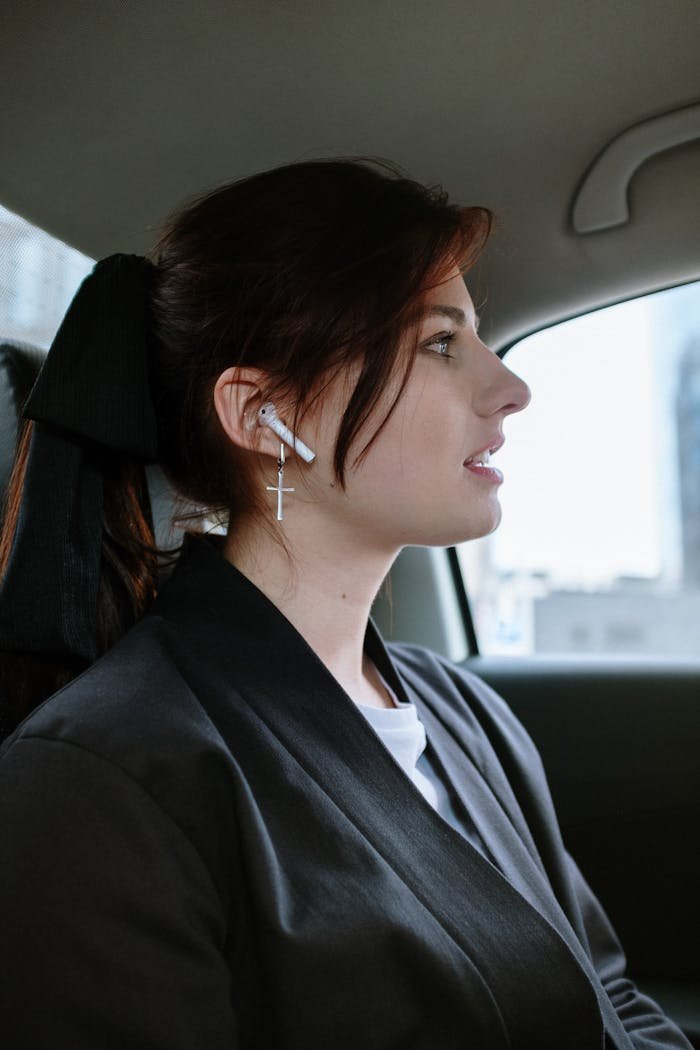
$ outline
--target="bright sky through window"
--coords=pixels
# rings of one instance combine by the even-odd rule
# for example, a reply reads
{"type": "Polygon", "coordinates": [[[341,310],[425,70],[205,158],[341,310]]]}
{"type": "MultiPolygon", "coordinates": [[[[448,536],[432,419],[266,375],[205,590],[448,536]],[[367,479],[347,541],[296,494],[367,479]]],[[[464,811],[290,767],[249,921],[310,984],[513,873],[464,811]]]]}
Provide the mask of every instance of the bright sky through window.
{"type": "Polygon", "coordinates": [[[506,361],[532,387],[532,407],[505,422],[506,442],[497,459],[507,478],[501,492],[504,523],[492,539],[495,564],[502,570],[513,568],[543,572],[562,582],[586,579],[593,585],[621,575],[655,575],[660,571],[656,505],[658,459],[654,443],[660,439],[653,427],[653,358],[649,303],[641,300],[593,314],[526,339],[506,361]]]}

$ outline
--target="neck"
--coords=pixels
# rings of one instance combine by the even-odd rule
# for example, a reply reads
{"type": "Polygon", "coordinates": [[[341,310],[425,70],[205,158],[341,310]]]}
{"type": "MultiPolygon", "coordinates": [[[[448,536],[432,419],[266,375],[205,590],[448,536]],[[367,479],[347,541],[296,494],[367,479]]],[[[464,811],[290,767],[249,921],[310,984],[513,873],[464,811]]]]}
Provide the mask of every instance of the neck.
{"type": "Polygon", "coordinates": [[[224,553],[228,560],[264,593],[293,625],[349,695],[360,702],[381,706],[391,706],[371,664],[364,654],[364,637],[372,603],[398,552],[371,548],[358,542],[357,537],[333,522],[304,520],[308,515],[290,514],[282,524],[287,551],[276,537],[256,522],[237,522],[227,537],[224,553]]]}

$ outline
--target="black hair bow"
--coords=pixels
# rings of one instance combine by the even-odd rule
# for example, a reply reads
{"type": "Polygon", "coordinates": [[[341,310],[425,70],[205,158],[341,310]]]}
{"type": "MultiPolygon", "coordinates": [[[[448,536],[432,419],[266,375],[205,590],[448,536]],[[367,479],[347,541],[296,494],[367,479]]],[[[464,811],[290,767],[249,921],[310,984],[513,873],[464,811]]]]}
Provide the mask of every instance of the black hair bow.
{"type": "Polygon", "coordinates": [[[100,261],[80,286],[59,329],[23,411],[34,422],[20,513],[7,569],[0,588],[0,647],[7,651],[67,656],[89,661],[97,657],[96,614],[101,565],[103,481],[100,462],[105,450],[151,462],[157,457],[157,427],[149,385],[149,304],[155,266],[140,256],[117,254],[100,261]]]}

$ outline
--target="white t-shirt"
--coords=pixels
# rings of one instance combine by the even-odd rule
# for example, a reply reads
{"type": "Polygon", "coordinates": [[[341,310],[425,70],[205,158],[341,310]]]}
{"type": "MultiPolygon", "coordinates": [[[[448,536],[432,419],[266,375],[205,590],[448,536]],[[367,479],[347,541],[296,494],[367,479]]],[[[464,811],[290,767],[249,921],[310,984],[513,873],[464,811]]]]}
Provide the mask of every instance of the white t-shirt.
{"type": "Polygon", "coordinates": [[[417,709],[414,704],[401,702],[387,686],[387,690],[396,705],[392,708],[379,708],[358,704],[359,708],[398,764],[419,789],[433,808],[438,809],[438,794],[436,785],[423,768],[419,768],[419,762],[425,751],[427,740],[424,726],[418,717],[417,709]]]}
{"type": "Polygon", "coordinates": [[[425,730],[414,703],[401,702],[380,673],[381,681],[395,706],[391,708],[378,708],[361,704],[357,706],[395,760],[441,817],[483,854],[487,855],[484,845],[469,815],[458,801],[441,767],[426,753],[427,739],[425,730]]]}

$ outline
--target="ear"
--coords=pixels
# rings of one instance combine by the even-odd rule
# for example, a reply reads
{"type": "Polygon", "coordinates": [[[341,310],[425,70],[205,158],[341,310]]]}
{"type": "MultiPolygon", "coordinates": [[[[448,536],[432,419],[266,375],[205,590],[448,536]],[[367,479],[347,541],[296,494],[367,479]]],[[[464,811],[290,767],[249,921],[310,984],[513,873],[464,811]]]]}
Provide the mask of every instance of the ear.
{"type": "Polygon", "coordinates": [[[279,452],[279,440],[267,427],[258,425],[257,413],[263,402],[262,386],[267,375],[259,369],[243,367],[230,367],[220,375],[215,385],[213,397],[215,409],[220,422],[229,439],[235,444],[242,448],[276,457],[279,452]]]}

